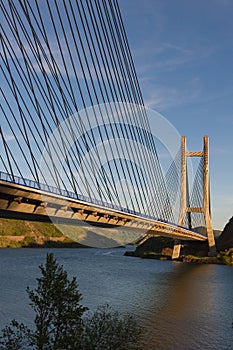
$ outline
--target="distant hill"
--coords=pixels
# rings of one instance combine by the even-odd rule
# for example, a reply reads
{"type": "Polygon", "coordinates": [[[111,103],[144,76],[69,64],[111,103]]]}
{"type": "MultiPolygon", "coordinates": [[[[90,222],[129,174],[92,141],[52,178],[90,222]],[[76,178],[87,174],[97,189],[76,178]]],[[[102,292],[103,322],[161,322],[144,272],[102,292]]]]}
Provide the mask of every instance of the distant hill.
{"type": "MultiPolygon", "coordinates": [[[[194,228],[195,231],[206,235],[207,233],[206,228],[202,226],[194,228]]],[[[220,230],[213,230],[214,234],[215,237],[221,236],[219,235],[223,232],[220,230]]]]}
{"type": "Polygon", "coordinates": [[[105,248],[121,246],[127,243],[134,241],[136,236],[134,231],[126,232],[114,228],[106,230],[99,228],[91,227],[90,225],[86,226],[81,226],[57,224],[55,225],[51,223],[28,221],[9,219],[2,219],[0,221],[0,248],[10,247],[13,248],[47,246],[52,247],[107,247],[105,248]]]}
{"type": "Polygon", "coordinates": [[[231,248],[233,247],[233,216],[226,225],[221,235],[218,237],[217,242],[217,246],[219,250],[231,248]]]}

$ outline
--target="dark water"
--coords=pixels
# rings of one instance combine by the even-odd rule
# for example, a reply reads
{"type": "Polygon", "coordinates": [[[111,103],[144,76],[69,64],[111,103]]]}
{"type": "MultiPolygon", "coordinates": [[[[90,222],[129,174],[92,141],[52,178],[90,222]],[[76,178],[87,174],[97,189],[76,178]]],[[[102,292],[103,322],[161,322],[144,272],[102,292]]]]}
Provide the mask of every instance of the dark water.
{"type": "MultiPolygon", "coordinates": [[[[233,331],[232,327],[233,315],[233,268],[219,265],[207,265],[195,266],[178,263],[147,260],[123,256],[124,248],[103,250],[99,249],[52,249],[59,262],[63,264],[70,276],[77,276],[80,288],[83,295],[83,304],[94,310],[98,304],[108,303],[122,312],[130,312],[137,316],[145,332],[144,349],[173,350],[228,350],[233,349],[233,331]]],[[[0,254],[0,324],[1,328],[13,318],[30,324],[32,315],[25,290],[26,286],[35,287],[35,277],[39,275],[38,265],[44,261],[48,250],[32,249],[1,249],[0,254]]]]}

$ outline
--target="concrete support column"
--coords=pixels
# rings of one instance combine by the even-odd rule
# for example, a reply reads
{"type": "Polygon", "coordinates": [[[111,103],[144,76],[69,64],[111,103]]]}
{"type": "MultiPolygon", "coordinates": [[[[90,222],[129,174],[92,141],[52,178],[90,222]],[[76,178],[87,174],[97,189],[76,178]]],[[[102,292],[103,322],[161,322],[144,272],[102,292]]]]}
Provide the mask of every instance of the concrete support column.
{"type": "Polygon", "coordinates": [[[203,197],[203,206],[205,218],[209,248],[209,255],[216,255],[216,248],[214,235],[212,225],[210,214],[210,193],[209,172],[209,140],[208,136],[204,136],[204,156],[203,154],[204,160],[204,172],[203,177],[204,175],[203,182],[204,180],[203,197]]]}
{"type": "Polygon", "coordinates": [[[187,167],[186,148],[186,137],[184,136],[182,136],[181,143],[181,170],[180,197],[180,211],[178,224],[181,226],[183,226],[185,221],[187,204],[187,167]]]}
{"type": "Polygon", "coordinates": [[[175,240],[174,243],[172,255],[172,259],[178,259],[180,256],[181,245],[180,240],[175,240]]]}

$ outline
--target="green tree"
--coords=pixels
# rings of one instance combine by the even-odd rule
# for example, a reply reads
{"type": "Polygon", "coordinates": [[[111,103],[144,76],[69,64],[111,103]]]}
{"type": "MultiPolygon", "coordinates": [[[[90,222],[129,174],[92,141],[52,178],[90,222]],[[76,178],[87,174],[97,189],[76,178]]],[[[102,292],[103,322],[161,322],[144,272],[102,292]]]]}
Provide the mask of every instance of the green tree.
{"type": "Polygon", "coordinates": [[[79,347],[80,336],[83,328],[82,323],[82,315],[88,309],[79,304],[82,298],[79,292],[76,277],[69,281],[67,274],[61,265],[60,267],[52,254],[47,254],[46,263],[39,266],[42,276],[37,279],[38,285],[35,290],[26,289],[30,299],[30,304],[36,314],[34,321],[35,327],[34,331],[27,330],[27,327],[12,320],[11,326],[6,327],[3,331],[2,342],[2,349],[12,349],[10,350],[27,349],[31,345],[33,349],[40,350],[50,349],[53,350],[77,350],[79,347]]]}
{"type": "Polygon", "coordinates": [[[96,350],[136,350],[141,349],[140,341],[141,335],[141,328],[137,324],[134,318],[130,314],[123,315],[118,312],[111,309],[109,305],[105,305],[97,308],[97,309],[94,313],[89,315],[84,318],[84,327],[82,336],[81,341],[81,350],[89,350],[91,349],[96,350]]]}
{"type": "Polygon", "coordinates": [[[52,254],[47,254],[45,265],[40,265],[41,277],[37,279],[37,286],[35,290],[27,289],[31,306],[35,312],[34,329],[32,330],[23,324],[13,320],[10,325],[5,327],[0,338],[0,350],[109,350],[140,349],[139,344],[140,330],[132,316],[128,315],[124,316],[112,311],[108,306],[100,307],[92,314],[85,316],[83,315],[88,309],[80,304],[82,297],[78,289],[78,284],[75,278],[69,280],[66,272],[61,265],[60,267],[52,254]]]}
{"type": "Polygon", "coordinates": [[[82,298],[79,292],[77,282],[75,277],[70,281],[68,280],[67,273],[55,260],[53,254],[48,254],[47,257],[45,266],[41,265],[40,268],[42,276],[43,277],[37,278],[38,286],[34,291],[27,288],[27,290],[31,303],[30,303],[36,314],[35,321],[36,331],[34,337],[38,350],[43,350],[48,343],[53,350],[62,349],[75,349],[76,343],[82,331],[82,315],[88,309],[79,304],[82,298]],[[69,340],[69,345],[67,345],[69,340]]]}

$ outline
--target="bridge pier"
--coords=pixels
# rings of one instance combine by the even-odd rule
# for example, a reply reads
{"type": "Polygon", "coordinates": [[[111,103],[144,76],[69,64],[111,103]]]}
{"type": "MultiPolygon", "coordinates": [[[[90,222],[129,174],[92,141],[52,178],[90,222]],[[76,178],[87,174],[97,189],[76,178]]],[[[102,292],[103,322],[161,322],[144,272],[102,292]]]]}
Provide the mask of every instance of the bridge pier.
{"type": "Polygon", "coordinates": [[[204,160],[204,187],[203,192],[204,190],[203,203],[203,209],[205,217],[206,226],[207,234],[209,249],[209,255],[211,256],[215,256],[216,254],[216,248],[214,235],[212,225],[210,211],[210,193],[209,172],[209,140],[208,136],[205,136],[204,139],[204,156],[203,154],[204,160]]]}
{"type": "Polygon", "coordinates": [[[178,259],[180,256],[181,244],[180,240],[175,240],[174,243],[173,251],[172,256],[172,260],[174,259],[178,259]]]}

